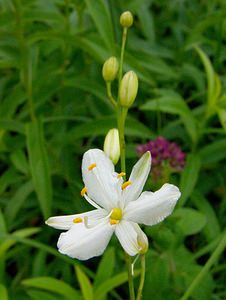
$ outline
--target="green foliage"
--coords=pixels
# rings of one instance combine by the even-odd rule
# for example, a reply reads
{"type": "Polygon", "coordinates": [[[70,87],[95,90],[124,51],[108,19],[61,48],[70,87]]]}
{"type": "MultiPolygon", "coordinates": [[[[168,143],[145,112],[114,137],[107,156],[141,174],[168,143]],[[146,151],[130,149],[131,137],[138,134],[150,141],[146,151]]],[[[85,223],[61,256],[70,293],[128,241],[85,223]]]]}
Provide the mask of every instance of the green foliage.
{"type": "MultiPolygon", "coordinates": [[[[139,77],[139,89],[137,98],[126,121],[127,163],[128,174],[137,158],[136,146],[158,136],[163,136],[179,145],[186,154],[186,165],[182,172],[170,177],[169,181],[180,187],[182,196],[172,216],[162,223],[144,229],[149,238],[150,248],[147,254],[147,271],[143,299],[179,300],[197,276],[210,256],[215,250],[224,234],[226,205],[225,189],[226,127],[225,53],[224,43],[226,31],[224,1],[135,0],[131,1],[89,0],[0,0],[0,234],[0,300],[18,300],[115,299],[128,299],[127,281],[122,250],[114,240],[101,258],[82,263],[60,254],[56,248],[58,233],[45,225],[44,221],[48,216],[70,214],[91,209],[80,197],[80,190],[83,185],[80,171],[82,154],[89,148],[102,148],[104,137],[108,130],[117,125],[113,108],[107,98],[104,81],[101,76],[102,63],[110,56],[120,57],[121,29],[118,16],[125,10],[130,10],[134,15],[134,25],[129,31],[125,54],[124,71],[134,70],[139,77]]],[[[191,295],[191,299],[219,300],[225,298],[225,264],[220,256],[191,295]]],[[[135,277],[139,275],[139,259],[135,266],[135,277]]],[[[116,95],[116,85],[111,91],[116,95]]]]}

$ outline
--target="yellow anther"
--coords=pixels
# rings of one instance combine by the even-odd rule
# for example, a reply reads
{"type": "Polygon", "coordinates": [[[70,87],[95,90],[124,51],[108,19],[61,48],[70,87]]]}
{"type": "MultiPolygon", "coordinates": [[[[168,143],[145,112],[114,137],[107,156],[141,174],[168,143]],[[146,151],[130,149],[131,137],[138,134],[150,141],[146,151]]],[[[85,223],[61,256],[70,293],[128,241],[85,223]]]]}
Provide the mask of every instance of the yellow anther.
{"type": "Polygon", "coordinates": [[[126,173],[124,172],[122,172],[118,174],[117,178],[120,178],[126,175],[126,173]]]}
{"type": "Polygon", "coordinates": [[[119,220],[111,219],[110,218],[110,223],[111,225],[115,225],[119,223],[119,220]]]}
{"type": "Polygon", "coordinates": [[[88,190],[85,186],[81,191],[80,193],[82,197],[83,196],[85,195],[85,194],[88,190]]]}
{"type": "Polygon", "coordinates": [[[128,186],[132,184],[132,182],[131,181],[127,181],[123,183],[121,189],[122,187],[122,191],[123,190],[128,187],[128,186]]]}
{"type": "Polygon", "coordinates": [[[119,208],[114,208],[113,207],[112,212],[110,216],[111,219],[114,220],[121,220],[122,218],[122,210],[119,208]]]}
{"type": "Polygon", "coordinates": [[[74,219],[73,218],[73,223],[77,224],[78,223],[82,223],[83,222],[82,218],[78,217],[74,219]]]}
{"type": "Polygon", "coordinates": [[[90,171],[94,168],[96,167],[96,163],[92,163],[88,168],[89,172],[90,171]]]}

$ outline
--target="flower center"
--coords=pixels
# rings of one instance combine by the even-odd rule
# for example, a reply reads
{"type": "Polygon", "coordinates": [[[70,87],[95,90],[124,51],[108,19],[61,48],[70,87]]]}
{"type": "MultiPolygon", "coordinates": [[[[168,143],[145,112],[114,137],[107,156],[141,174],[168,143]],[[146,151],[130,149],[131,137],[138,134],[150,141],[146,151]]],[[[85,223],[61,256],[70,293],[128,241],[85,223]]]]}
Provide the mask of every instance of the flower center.
{"type": "Polygon", "coordinates": [[[110,218],[116,220],[121,220],[122,218],[122,210],[119,208],[113,208],[111,213],[110,218]]]}
{"type": "Polygon", "coordinates": [[[119,208],[113,208],[110,216],[110,223],[111,225],[115,225],[119,223],[119,222],[122,218],[122,210],[119,208]]]}

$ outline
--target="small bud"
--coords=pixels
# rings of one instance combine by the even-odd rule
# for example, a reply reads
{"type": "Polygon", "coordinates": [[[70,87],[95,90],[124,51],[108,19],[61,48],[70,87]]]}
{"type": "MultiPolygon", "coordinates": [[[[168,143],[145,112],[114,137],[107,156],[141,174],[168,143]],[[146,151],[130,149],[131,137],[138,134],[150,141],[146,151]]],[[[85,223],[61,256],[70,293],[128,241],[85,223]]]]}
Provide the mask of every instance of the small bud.
{"type": "Polygon", "coordinates": [[[107,60],[105,62],[102,69],[102,75],[105,81],[113,81],[116,77],[119,67],[119,65],[116,57],[112,56],[107,60]]]}
{"type": "Polygon", "coordinates": [[[120,155],[120,154],[119,135],[118,130],[114,128],[110,130],[109,131],[105,137],[104,146],[104,151],[111,160],[116,165],[119,159],[120,155]]]}
{"type": "Polygon", "coordinates": [[[120,17],[120,23],[122,27],[126,27],[128,28],[132,26],[133,22],[133,16],[131,12],[130,11],[126,11],[122,13],[120,17]]]}
{"type": "Polygon", "coordinates": [[[148,240],[146,236],[147,235],[141,234],[140,233],[137,237],[137,242],[140,250],[139,251],[140,254],[144,254],[148,251],[149,243],[148,245],[148,240]]]}
{"type": "Polygon", "coordinates": [[[138,79],[136,73],[132,71],[128,71],[123,77],[120,84],[119,96],[121,105],[128,108],[131,107],[136,97],[138,89],[138,79]]]}

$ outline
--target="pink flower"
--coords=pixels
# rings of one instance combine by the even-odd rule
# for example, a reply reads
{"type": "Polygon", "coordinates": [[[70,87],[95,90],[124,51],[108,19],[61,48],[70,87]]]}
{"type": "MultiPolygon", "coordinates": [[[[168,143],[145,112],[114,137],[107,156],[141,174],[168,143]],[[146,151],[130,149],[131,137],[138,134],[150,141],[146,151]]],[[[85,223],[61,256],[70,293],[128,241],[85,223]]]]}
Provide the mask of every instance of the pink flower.
{"type": "Polygon", "coordinates": [[[169,168],[170,172],[178,172],[182,171],[185,165],[185,157],[186,155],[176,143],[168,141],[168,140],[163,137],[159,136],[161,137],[158,137],[154,140],[152,140],[145,144],[141,144],[137,146],[137,151],[140,155],[146,152],[146,151],[150,151],[152,156],[152,162],[154,177],[160,177],[165,167],[169,168]]]}

